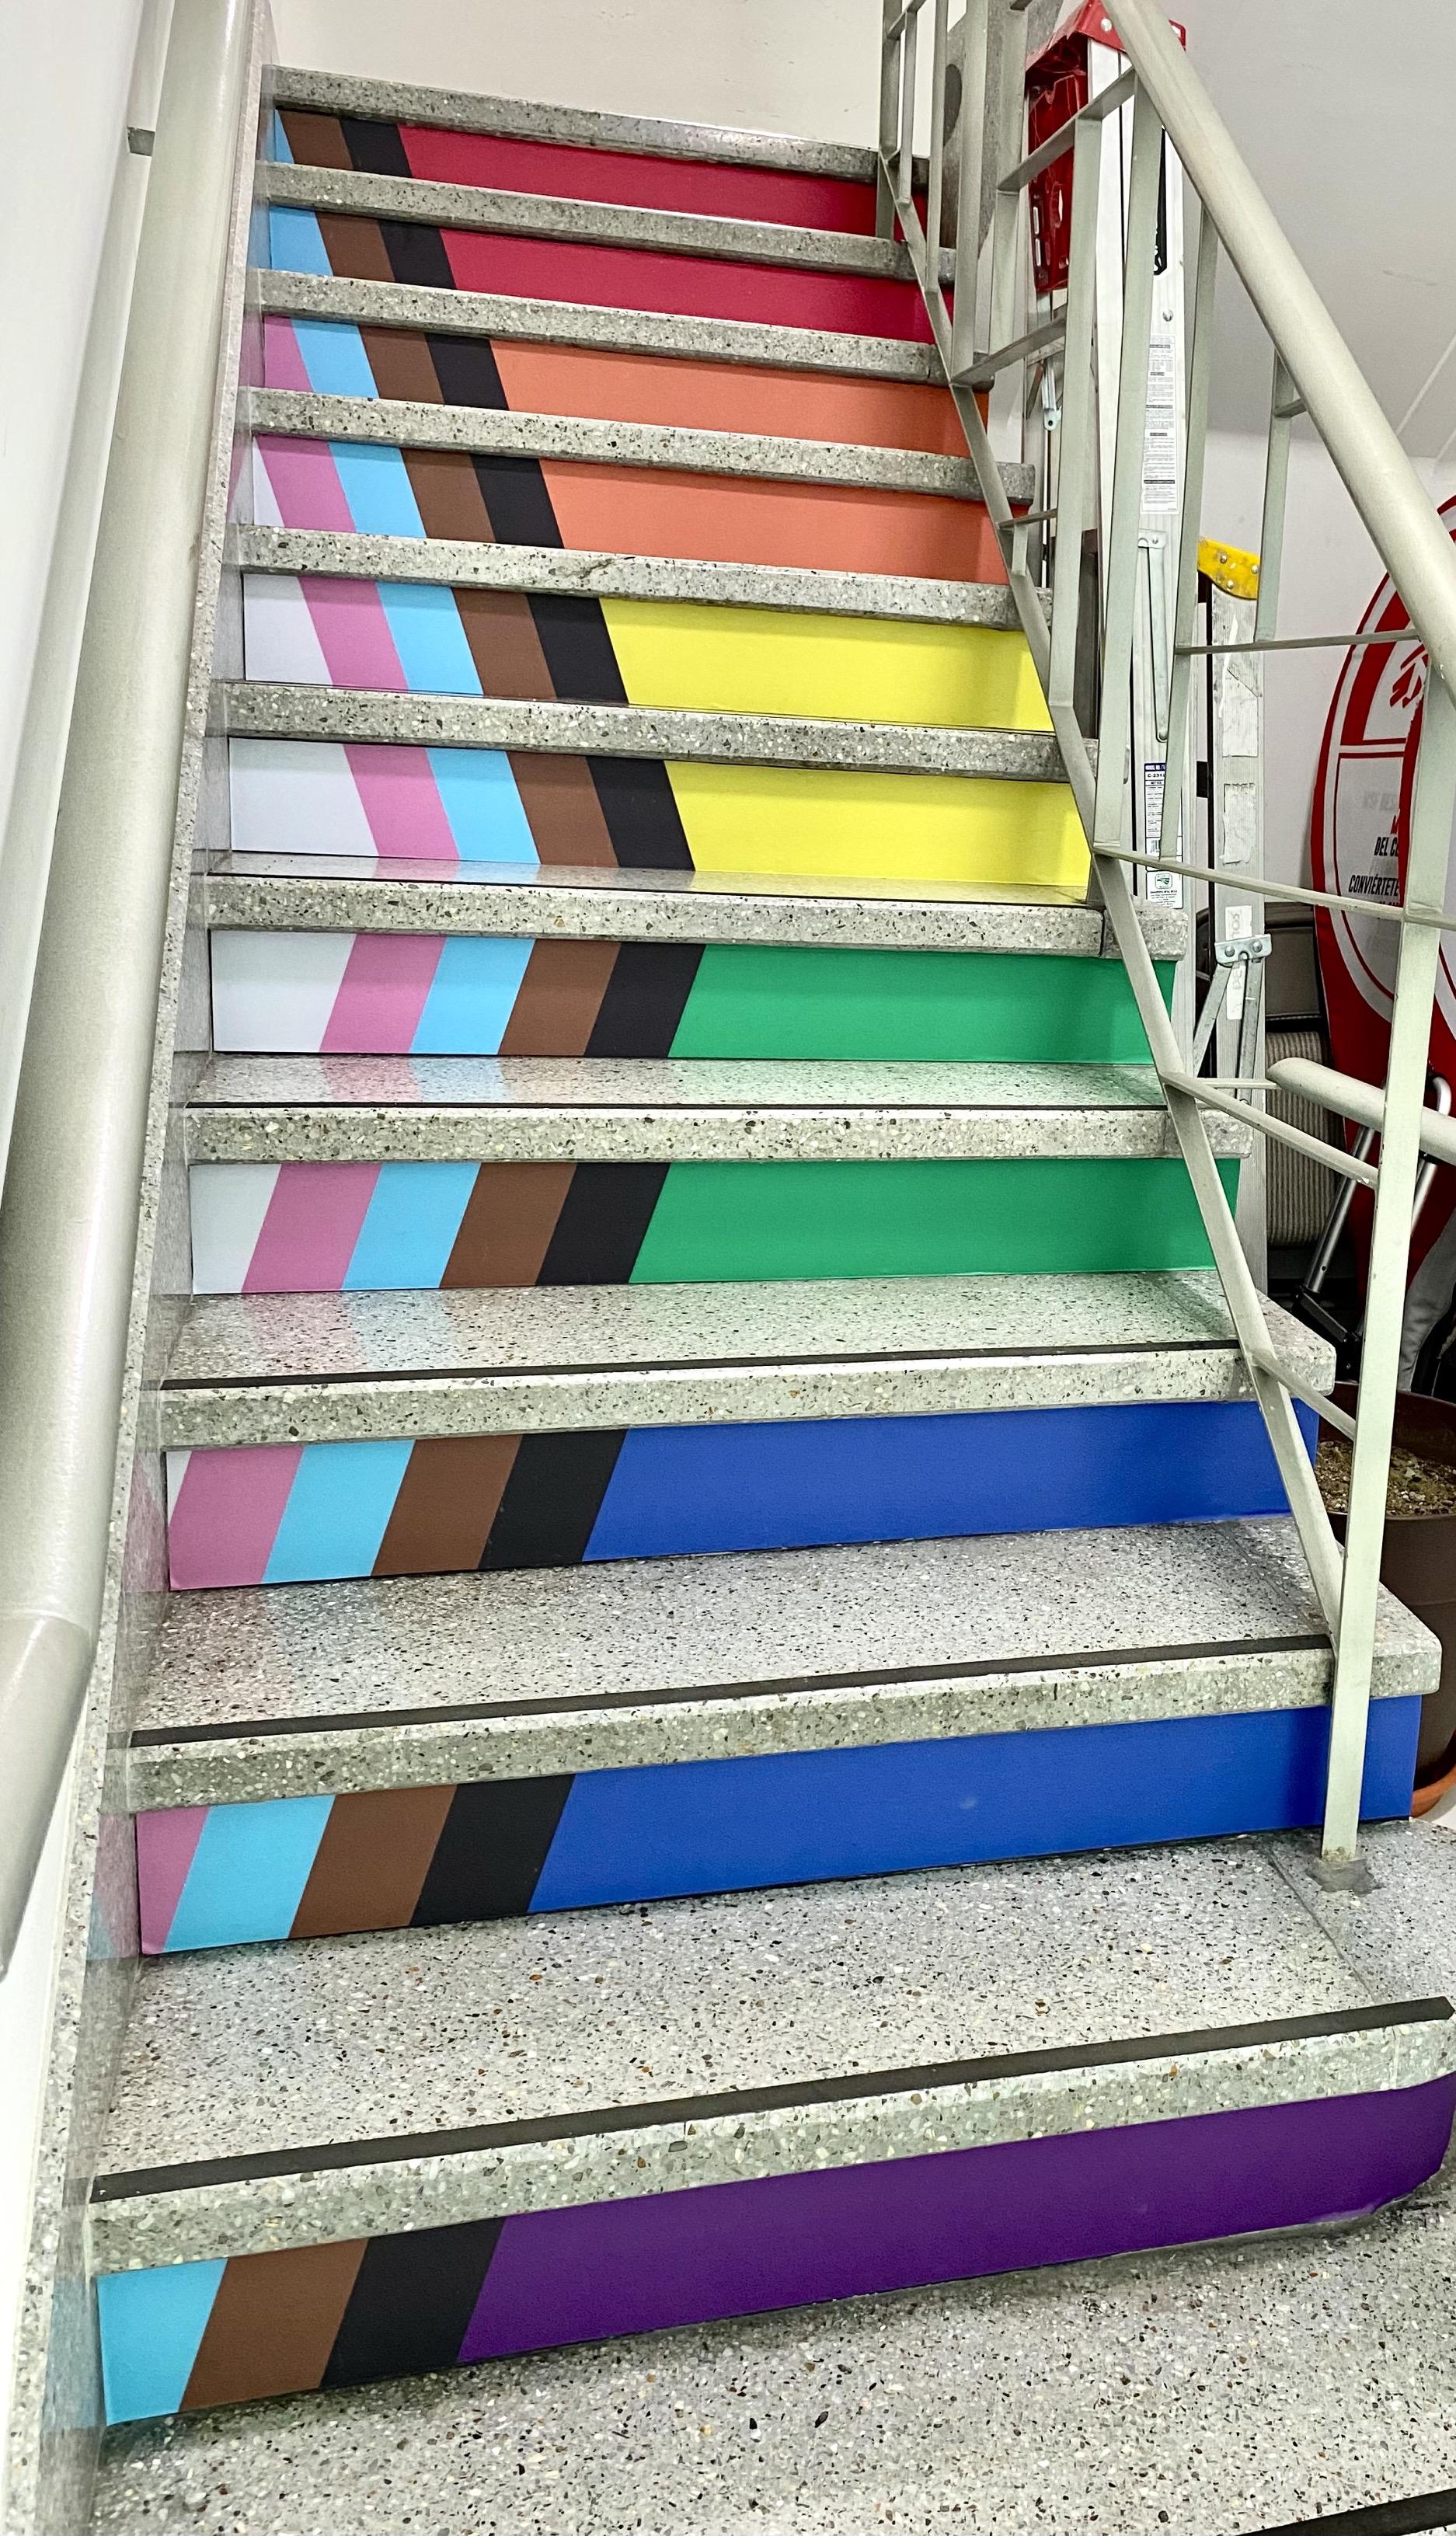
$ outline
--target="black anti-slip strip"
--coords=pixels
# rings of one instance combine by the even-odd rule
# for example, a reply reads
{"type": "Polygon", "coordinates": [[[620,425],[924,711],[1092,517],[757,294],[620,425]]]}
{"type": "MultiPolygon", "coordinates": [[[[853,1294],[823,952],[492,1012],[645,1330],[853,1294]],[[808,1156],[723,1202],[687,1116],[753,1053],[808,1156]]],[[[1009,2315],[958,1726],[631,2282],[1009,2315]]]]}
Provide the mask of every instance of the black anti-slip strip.
{"type": "Polygon", "coordinates": [[[1323,2536],[1424,2536],[1424,2532],[1456,2527],[1456,2487],[1346,2512],[1321,2514],[1316,2519],[1304,2519],[1263,2532],[1263,2536],[1303,2536],[1303,2531],[1316,2527],[1323,2536]]]}
{"type": "MultiPolygon", "coordinates": [[[[344,1368],[313,1377],[305,1367],[295,1372],[164,1378],[161,1390],[177,1394],[261,1390],[307,1381],[319,1392],[370,1383],[381,1384],[460,1379],[474,1382],[522,1380],[575,1375],[583,1379],[674,1371],[842,1365],[849,1370],[861,1365],[1058,1360],[1065,1357],[1116,1359],[1139,1356],[1235,1352],[1235,1339],[1211,1336],[1178,1339],[970,1348],[946,1346],[920,1349],[762,1355],[615,1361],[481,1368],[458,1365],[411,1367],[396,1371],[344,1368]]],[[[661,1170],[663,1166],[614,1166],[594,1168],[661,1170]]]]}
{"type": "Polygon", "coordinates": [[[1456,2013],[1449,1999],[1438,1997],[1167,2035],[1139,2036],[1057,2048],[689,2097],[590,2109],[550,2118],[287,2149],[99,2176],[92,2188],[93,2202],[381,2164],[444,2158],[607,2133],[783,2111],[1066,2071],[1169,2060],[1448,2020],[1456,2013]]]}
{"type": "Polygon", "coordinates": [[[970,1662],[600,1693],[523,1701],[467,1703],[274,1720],[237,1720],[222,1726],[163,1727],[137,1730],[130,1739],[131,1749],[305,1734],[390,1731],[405,1726],[580,1714],[759,1697],[792,1697],[840,1689],[871,1688],[1167,1662],[1186,1663],[1232,1656],[1244,1657],[1330,1649],[1327,1635],[1312,1632],[1261,1638],[1005,1657],[970,1662]]]}

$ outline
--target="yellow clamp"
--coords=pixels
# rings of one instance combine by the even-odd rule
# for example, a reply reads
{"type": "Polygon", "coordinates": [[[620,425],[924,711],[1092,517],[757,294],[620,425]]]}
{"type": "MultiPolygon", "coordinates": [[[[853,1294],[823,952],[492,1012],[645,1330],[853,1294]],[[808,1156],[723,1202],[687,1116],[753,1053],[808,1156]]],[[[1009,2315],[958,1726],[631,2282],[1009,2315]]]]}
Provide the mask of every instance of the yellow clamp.
{"type": "Polygon", "coordinates": [[[1257,555],[1234,548],[1214,539],[1202,539],[1198,545],[1198,570],[1226,594],[1241,600],[1257,600],[1259,585],[1259,559],[1257,555]]]}

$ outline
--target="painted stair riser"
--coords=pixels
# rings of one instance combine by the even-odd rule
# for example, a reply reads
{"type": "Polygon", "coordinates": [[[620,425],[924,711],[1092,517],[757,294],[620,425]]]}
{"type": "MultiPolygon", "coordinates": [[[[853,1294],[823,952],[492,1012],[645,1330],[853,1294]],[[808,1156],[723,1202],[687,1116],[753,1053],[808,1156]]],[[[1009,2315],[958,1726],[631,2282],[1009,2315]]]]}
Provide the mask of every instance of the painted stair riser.
{"type": "Polygon", "coordinates": [[[871,235],[875,229],[874,185],[833,175],[663,157],[502,134],[478,133],[284,105],[275,115],[268,156],[294,163],[394,175],[592,202],[871,235]]]}
{"type": "MultiPolygon", "coordinates": [[[[392,1929],[1313,1825],[1323,1813],[1329,1712],[1320,1706],[575,1772],[533,1779],[405,1788],[165,1809],[136,1818],[143,1952],[154,1953],[392,1929]]],[[[1408,1813],[1422,1702],[1401,1697],[1373,1702],[1361,1809],[1365,1819],[1408,1813]]]]}
{"type": "MultiPolygon", "coordinates": [[[[682,1426],[200,1447],[167,1453],[169,1575],[175,1589],[540,1567],[719,1552],[1222,1519],[1289,1511],[1261,1415],[1253,1402],[1194,1402],[682,1426]]],[[[1298,1411],[1312,1452],[1313,1413],[1298,1411]]]]}
{"type": "MultiPolygon", "coordinates": [[[[909,280],[746,262],[582,239],[532,236],[275,205],[268,210],[268,260],[272,269],[604,307],[922,344],[932,341],[929,322],[918,285],[909,280]]],[[[408,163],[373,172],[410,175],[408,163]]]]}
{"type": "Polygon", "coordinates": [[[268,388],[745,434],[965,458],[965,436],[946,389],[909,380],[550,343],[501,336],[452,336],[269,311],[264,318],[262,384],[268,388]]]}
{"type": "Polygon", "coordinates": [[[465,2364],[527,2350],[930,2283],[1363,2216],[1413,2190],[1439,2168],[1451,2132],[1456,2081],[1446,2077],[1413,2088],[1215,2113],[460,2224],[447,2228],[105,2275],[98,2286],[107,2419],[119,2421],[465,2364]]]}
{"type": "MultiPolygon", "coordinates": [[[[664,602],[491,591],[427,584],[249,573],[243,584],[244,666],[248,679],[373,690],[586,702],[935,727],[1047,729],[1050,723],[1023,635],[985,628],[664,602]]],[[[323,442],[294,442],[287,464],[338,472],[333,450],[323,442]]]]}
{"type": "MultiPolygon", "coordinates": [[[[1207,1268],[1212,1260],[1182,1160],[1157,1157],[878,1162],[620,1163],[330,1162],[195,1164],[189,1174],[194,1285],[198,1293],[283,1293],[681,1283],[991,1273],[1045,1274],[1207,1268]]],[[[1237,1186],[1237,1161],[1218,1166],[1232,1201],[1237,1186]]]]}
{"type": "MultiPolygon", "coordinates": [[[[1033,955],[532,939],[469,935],[215,930],[211,937],[214,1047],[221,1051],[651,1057],[709,1059],[1147,1062],[1149,1049],[1124,970],[1118,961],[1033,955]]],[[[1158,965],[1165,1000],[1171,995],[1172,964],[1158,965]]]]}
{"type": "Polygon", "coordinates": [[[231,844],[234,851],[602,868],[690,870],[807,879],[891,881],[910,888],[946,883],[1084,891],[1089,866],[1085,840],[1066,785],[971,776],[709,763],[456,746],[238,736],[229,741],[231,844]]]}
{"type": "Polygon", "coordinates": [[[267,434],[253,447],[253,510],[256,523],[284,528],[458,539],[732,564],[765,565],[995,585],[1006,579],[996,540],[981,505],[950,496],[909,490],[568,459],[403,448],[384,442],[267,434]]]}

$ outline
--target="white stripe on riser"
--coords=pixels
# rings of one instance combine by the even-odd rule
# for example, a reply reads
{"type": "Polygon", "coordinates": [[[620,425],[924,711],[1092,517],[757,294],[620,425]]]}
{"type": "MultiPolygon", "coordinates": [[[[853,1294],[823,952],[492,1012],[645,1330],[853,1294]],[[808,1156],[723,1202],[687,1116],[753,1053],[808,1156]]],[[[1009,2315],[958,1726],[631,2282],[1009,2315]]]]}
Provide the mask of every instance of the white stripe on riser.
{"type": "Polygon", "coordinates": [[[195,1165],[190,1173],[193,1289],[198,1294],[240,1294],[279,1175],[278,1164],[195,1165]]]}
{"type": "Polygon", "coordinates": [[[378,851],[343,743],[235,738],[229,744],[232,850],[239,852],[274,853],[282,851],[373,858],[378,851]]]}
{"type": "Polygon", "coordinates": [[[243,575],[243,618],[245,676],[251,680],[330,686],[334,681],[299,579],[295,575],[243,575]]]}
{"type": "Polygon", "coordinates": [[[252,525],[283,528],[285,524],[268,473],[262,450],[255,441],[251,448],[252,525]]]}
{"type": "Polygon", "coordinates": [[[355,937],[351,932],[278,933],[214,930],[211,940],[215,1048],[228,1052],[320,1051],[355,937]]]}

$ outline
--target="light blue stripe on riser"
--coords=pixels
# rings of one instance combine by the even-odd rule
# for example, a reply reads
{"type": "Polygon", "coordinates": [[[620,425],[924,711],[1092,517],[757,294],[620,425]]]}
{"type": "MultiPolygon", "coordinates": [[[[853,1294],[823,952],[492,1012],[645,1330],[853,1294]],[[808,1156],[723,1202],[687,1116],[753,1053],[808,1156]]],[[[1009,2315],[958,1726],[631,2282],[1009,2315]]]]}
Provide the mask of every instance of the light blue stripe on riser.
{"type": "Polygon", "coordinates": [[[335,441],[329,443],[354,529],[361,534],[390,535],[422,540],[424,531],[401,450],[381,444],[335,441]]]}
{"type": "Polygon", "coordinates": [[[269,251],[273,269],[308,273],[325,277],[332,277],[332,268],[315,214],[310,210],[275,205],[269,213],[269,251]]]}
{"type": "Polygon", "coordinates": [[[268,1800],[210,1808],[167,1936],[167,1950],[282,1939],[288,1935],[331,1810],[333,1799],[329,1796],[268,1800]]]}
{"type": "Polygon", "coordinates": [[[508,758],[504,751],[437,748],[426,751],[460,857],[535,867],[538,860],[536,845],[508,758]]]}
{"type": "Polygon", "coordinates": [[[411,1046],[411,1053],[450,1053],[460,1049],[489,1054],[497,1053],[534,947],[529,939],[448,936],[411,1046]]]}
{"type": "Polygon", "coordinates": [[[411,691],[478,696],[482,690],[452,590],[422,585],[378,583],[378,592],[408,685],[411,691]]]}
{"type": "Polygon", "coordinates": [[[113,2424],[172,2413],[180,2407],[225,2264],[218,2258],[101,2276],[97,2282],[98,2317],[106,2421],[113,2424]]]}
{"type": "Polygon", "coordinates": [[[475,1182],[476,1168],[473,1163],[422,1165],[384,1164],[380,1171],[344,1285],[344,1291],[374,1291],[400,1265],[406,1287],[439,1288],[475,1182]]]}
{"type": "Polygon", "coordinates": [[[309,382],[315,392],[376,399],[378,391],[358,328],[295,316],[290,322],[309,382]]]}
{"type": "Polygon", "coordinates": [[[371,1573],[410,1457],[410,1441],[392,1439],[305,1446],[263,1580],[267,1584],[371,1573]]]}

